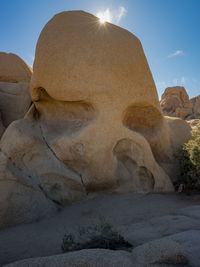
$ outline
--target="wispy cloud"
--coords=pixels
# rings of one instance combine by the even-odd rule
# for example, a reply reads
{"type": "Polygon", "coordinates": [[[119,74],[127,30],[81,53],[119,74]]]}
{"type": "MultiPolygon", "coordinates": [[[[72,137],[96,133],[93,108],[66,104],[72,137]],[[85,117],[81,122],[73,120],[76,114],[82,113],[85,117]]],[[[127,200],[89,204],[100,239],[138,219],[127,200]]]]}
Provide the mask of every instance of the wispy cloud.
{"type": "Polygon", "coordinates": [[[173,85],[177,86],[179,81],[177,78],[174,78],[172,82],[173,84],[173,85]]]}
{"type": "Polygon", "coordinates": [[[186,81],[185,77],[183,77],[185,76],[181,77],[181,82],[180,80],[181,84],[183,84],[184,85],[186,81]]]}
{"type": "Polygon", "coordinates": [[[96,15],[100,20],[102,22],[112,22],[113,18],[113,16],[109,8],[107,8],[107,9],[103,11],[99,11],[96,15]]]}
{"type": "Polygon", "coordinates": [[[172,85],[179,86],[187,84],[186,83],[186,79],[183,75],[181,78],[175,78],[172,80],[173,81],[168,83],[170,87],[170,83],[172,87],[172,85]]]}
{"type": "Polygon", "coordinates": [[[158,89],[162,89],[167,87],[167,83],[164,81],[157,81],[159,82],[155,82],[158,89]]]}
{"type": "Polygon", "coordinates": [[[118,24],[122,18],[126,13],[126,11],[125,7],[121,6],[116,14],[116,20],[118,24]]]}
{"type": "Polygon", "coordinates": [[[178,86],[185,85],[187,81],[187,79],[183,76],[179,78],[175,78],[170,81],[158,81],[157,80],[156,85],[158,88],[163,90],[164,89],[171,86],[178,86]]]}
{"type": "Polygon", "coordinates": [[[97,12],[96,16],[103,22],[109,22],[113,23],[118,24],[125,15],[127,11],[124,6],[121,6],[117,9],[112,10],[109,8],[105,9],[107,10],[97,12]]]}
{"type": "Polygon", "coordinates": [[[176,50],[175,52],[168,55],[168,58],[179,56],[185,55],[184,54],[182,50],[176,50]]]}
{"type": "Polygon", "coordinates": [[[158,90],[159,95],[161,95],[167,87],[178,86],[187,86],[188,84],[188,78],[187,78],[183,76],[179,78],[175,78],[170,81],[156,81],[156,86],[158,90]]]}

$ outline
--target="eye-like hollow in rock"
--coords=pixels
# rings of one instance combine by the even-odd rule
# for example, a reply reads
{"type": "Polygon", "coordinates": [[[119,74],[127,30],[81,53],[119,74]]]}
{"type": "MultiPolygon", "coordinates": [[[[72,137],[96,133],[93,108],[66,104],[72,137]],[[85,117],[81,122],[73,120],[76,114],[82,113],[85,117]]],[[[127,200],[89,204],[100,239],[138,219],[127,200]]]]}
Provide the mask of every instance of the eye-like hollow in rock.
{"type": "Polygon", "coordinates": [[[136,104],[131,106],[127,108],[124,118],[123,123],[126,127],[132,130],[140,133],[146,137],[150,136],[155,133],[154,132],[160,128],[163,122],[163,117],[161,112],[155,107],[150,105],[146,105],[141,103],[142,104],[136,104]]]}
{"type": "Polygon", "coordinates": [[[165,127],[163,116],[161,112],[155,106],[148,104],[141,103],[137,103],[128,107],[125,113],[123,121],[124,126],[125,126],[131,130],[137,132],[141,134],[146,138],[150,145],[153,153],[156,159],[159,161],[161,153],[160,153],[162,149],[160,145],[161,140],[165,134],[163,131],[165,131],[165,127]]]}
{"type": "Polygon", "coordinates": [[[83,101],[63,101],[54,99],[50,96],[49,96],[44,88],[37,88],[40,90],[39,97],[38,101],[34,102],[37,110],[39,114],[39,117],[42,122],[42,126],[44,131],[51,135],[50,139],[63,134],[71,136],[79,132],[83,128],[90,124],[96,117],[96,113],[92,105],[83,101]]]}
{"type": "MultiPolygon", "coordinates": [[[[143,156],[144,152],[142,147],[130,140],[123,139],[118,142],[114,148],[113,152],[117,159],[117,168],[116,175],[118,184],[122,191],[138,192],[142,193],[153,192],[155,183],[154,176],[147,166],[143,166],[140,164],[145,164],[145,160],[143,156]]],[[[147,156],[147,152],[145,156],[147,156]]]]}

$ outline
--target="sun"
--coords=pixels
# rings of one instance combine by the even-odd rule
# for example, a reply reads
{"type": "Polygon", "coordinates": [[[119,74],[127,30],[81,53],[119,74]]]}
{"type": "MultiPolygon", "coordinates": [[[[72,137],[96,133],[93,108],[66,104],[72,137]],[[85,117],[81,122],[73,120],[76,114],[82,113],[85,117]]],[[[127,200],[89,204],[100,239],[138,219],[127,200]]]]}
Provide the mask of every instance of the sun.
{"type": "Polygon", "coordinates": [[[98,18],[100,19],[99,20],[101,24],[104,24],[106,20],[105,19],[103,16],[98,18]]]}
{"type": "Polygon", "coordinates": [[[111,22],[112,20],[112,15],[110,9],[106,9],[106,10],[102,12],[103,11],[98,12],[96,16],[99,18],[99,22],[102,24],[104,24],[106,22],[111,22]]]}

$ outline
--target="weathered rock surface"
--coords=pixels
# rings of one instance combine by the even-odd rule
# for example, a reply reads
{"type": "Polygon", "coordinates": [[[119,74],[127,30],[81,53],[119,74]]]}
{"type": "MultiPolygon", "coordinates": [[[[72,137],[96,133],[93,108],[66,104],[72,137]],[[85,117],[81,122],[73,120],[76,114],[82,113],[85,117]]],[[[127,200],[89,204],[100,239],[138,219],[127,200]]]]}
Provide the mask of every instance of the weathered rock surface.
{"type": "Polygon", "coordinates": [[[45,215],[47,216],[55,212],[56,208],[51,201],[47,199],[35,181],[24,172],[22,172],[21,168],[16,166],[11,159],[7,158],[1,151],[0,153],[0,176],[1,174],[0,183],[0,218],[1,228],[9,227],[10,226],[21,223],[28,223],[38,219],[42,219],[45,215]]]}
{"type": "Polygon", "coordinates": [[[117,266],[128,267],[145,267],[149,266],[156,267],[165,267],[183,266],[198,267],[200,262],[199,250],[200,248],[199,243],[200,231],[186,231],[171,236],[146,243],[133,249],[132,253],[121,251],[114,251],[102,249],[82,250],[77,252],[73,252],[57,255],[47,257],[33,258],[23,260],[2,266],[9,267],[48,267],[46,266],[59,267],[65,266],[72,267],[82,267],[86,266],[90,267],[113,267],[117,266]]]}
{"type": "Polygon", "coordinates": [[[200,230],[190,230],[184,231],[179,233],[170,235],[166,237],[149,242],[135,248],[132,253],[132,260],[136,264],[132,266],[138,266],[142,267],[149,266],[188,266],[198,267],[200,263],[200,257],[199,253],[200,247],[200,230]]]}
{"type": "Polygon", "coordinates": [[[134,35],[112,24],[101,25],[98,18],[83,12],[64,12],[57,15],[44,27],[37,44],[33,75],[31,83],[31,94],[35,104],[35,108],[39,112],[41,127],[48,144],[60,160],[77,173],[81,175],[86,191],[102,190],[115,188],[119,186],[122,191],[128,189],[133,192],[164,191],[172,190],[169,180],[165,174],[159,167],[152,157],[151,145],[155,155],[169,153],[170,140],[166,132],[167,125],[160,111],[156,89],[140,42],[134,35]],[[53,116],[54,110],[57,110],[58,117],[53,116]],[[78,40],[72,36],[79,36],[78,40]],[[56,127],[57,133],[53,132],[56,127]],[[56,72],[56,77],[52,74],[56,72]]]}
{"type": "Polygon", "coordinates": [[[0,52],[0,81],[3,82],[15,83],[20,82],[25,82],[29,83],[31,78],[32,70],[22,59],[15,54],[10,53],[0,52]]]}
{"type": "Polygon", "coordinates": [[[191,99],[189,99],[189,97],[184,87],[178,86],[174,87],[170,87],[166,88],[161,98],[160,104],[163,112],[165,116],[179,117],[183,119],[195,119],[200,118],[200,96],[195,97],[191,99]]]}
{"type": "Polygon", "coordinates": [[[190,101],[192,102],[193,108],[193,119],[198,118],[200,119],[200,95],[198,96],[197,96],[191,99],[190,101]]]}
{"type": "Polygon", "coordinates": [[[4,82],[0,82],[0,110],[2,114],[2,120],[5,127],[7,127],[12,121],[17,120],[23,118],[26,113],[30,107],[31,105],[31,100],[29,88],[29,83],[25,82],[12,83],[4,82]]]}
{"type": "Polygon", "coordinates": [[[25,114],[28,110],[30,108],[31,102],[30,92],[29,85],[32,73],[31,68],[20,58],[14,54],[8,54],[0,51],[0,107],[1,117],[2,123],[4,127],[0,132],[0,137],[4,130],[12,121],[23,118],[25,114]]]}
{"type": "MultiPolygon", "coordinates": [[[[188,141],[191,137],[191,128],[190,124],[186,123],[188,122],[183,120],[182,119],[173,117],[165,116],[165,118],[168,124],[170,136],[172,153],[174,154],[178,151],[182,144],[183,144],[188,141]]],[[[179,176],[179,165],[177,157],[173,157],[171,160],[167,160],[167,159],[163,162],[161,164],[164,169],[171,179],[171,180],[175,182],[176,181],[178,176],[179,176]]]]}
{"type": "Polygon", "coordinates": [[[72,267],[113,267],[117,266],[122,267],[133,267],[132,262],[129,253],[121,251],[114,251],[102,249],[94,249],[90,250],[83,250],[76,252],[67,253],[48,257],[41,258],[29,259],[17,262],[12,264],[6,265],[8,267],[36,267],[34,266],[41,267],[59,267],[63,266],[72,267]]]}
{"type": "Polygon", "coordinates": [[[5,126],[3,124],[2,119],[2,115],[0,111],[0,137],[1,137],[5,130],[5,126]]]}
{"type": "Polygon", "coordinates": [[[147,266],[172,265],[178,265],[182,264],[183,265],[188,263],[187,255],[185,251],[181,245],[174,241],[168,238],[162,238],[164,239],[160,239],[149,242],[135,248],[132,253],[132,259],[134,263],[135,267],[136,266],[144,267],[147,266]]]}
{"type": "Polygon", "coordinates": [[[72,11],[61,13],[53,17],[43,29],[38,40],[30,87],[33,104],[31,108],[24,118],[10,124],[2,138],[0,146],[3,155],[2,168],[5,173],[12,174],[12,180],[5,175],[0,176],[2,193],[6,190],[6,197],[0,197],[1,209],[4,218],[0,217],[0,228],[13,224],[25,222],[41,217],[41,210],[48,214],[59,206],[63,206],[73,201],[82,199],[102,191],[111,192],[128,192],[137,193],[160,192],[173,192],[173,186],[168,174],[173,173],[176,167],[173,155],[182,143],[190,137],[190,127],[182,120],[177,128],[172,119],[164,117],[161,110],[155,85],[145,56],[140,41],[131,33],[110,23],[100,24],[99,19],[92,15],[81,11],[72,11]],[[31,205],[29,189],[33,196],[40,195],[42,200],[34,202],[35,212],[31,215],[31,205]],[[181,124],[181,139],[174,134],[181,124]],[[8,201],[10,194],[15,200],[14,204],[8,201]],[[21,190],[13,191],[17,182],[21,190]],[[17,213],[9,212],[18,205],[17,213]],[[30,206],[30,213],[26,212],[30,206]]]}
{"type": "MultiPolygon", "coordinates": [[[[152,262],[158,262],[163,259],[176,259],[176,255],[180,254],[186,258],[189,262],[184,266],[193,266],[198,267],[200,264],[200,226],[199,222],[200,216],[200,199],[198,195],[194,196],[187,196],[180,194],[176,195],[172,194],[150,194],[146,195],[128,194],[121,195],[117,194],[111,195],[100,195],[92,199],[75,203],[71,205],[66,206],[63,211],[51,218],[31,224],[21,225],[15,227],[0,231],[0,265],[6,264],[27,258],[25,266],[32,266],[28,264],[45,262],[55,264],[55,262],[59,264],[59,257],[61,262],[69,260],[67,254],[44,258],[36,259],[27,259],[29,258],[49,256],[61,253],[61,245],[62,239],[65,233],[76,233],[79,226],[88,226],[98,223],[100,215],[104,216],[119,233],[125,237],[134,247],[132,255],[138,255],[137,261],[141,262],[143,255],[146,255],[144,259],[149,262],[147,266],[165,266],[164,264],[157,264],[151,265],[152,262]],[[152,253],[149,249],[154,244],[152,249],[152,253]]],[[[92,250],[89,253],[84,251],[77,253],[70,253],[70,260],[77,262],[81,255],[85,255],[84,260],[95,264],[102,263],[111,262],[111,255],[115,255],[117,259],[119,254],[121,258],[120,263],[127,260],[127,256],[131,257],[131,253],[122,252],[105,252],[104,262],[99,256],[97,263],[91,259],[94,255],[102,255],[101,252],[97,253],[92,250]]],[[[133,260],[132,266],[141,266],[133,260]]],[[[176,266],[174,263],[166,266],[176,266]]]]}
{"type": "Polygon", "coordinates": [[[197,267],[200,265],[200,253],[199,255],[200,247],[200,231],[198,230],[187,230],[189,231],[184,231],[180,233],[175,234],[169,237],[171,239],[174,241],[178,242],[184,249],[185,250],[188,261],[188,266],[192,266],[197,267]]]}

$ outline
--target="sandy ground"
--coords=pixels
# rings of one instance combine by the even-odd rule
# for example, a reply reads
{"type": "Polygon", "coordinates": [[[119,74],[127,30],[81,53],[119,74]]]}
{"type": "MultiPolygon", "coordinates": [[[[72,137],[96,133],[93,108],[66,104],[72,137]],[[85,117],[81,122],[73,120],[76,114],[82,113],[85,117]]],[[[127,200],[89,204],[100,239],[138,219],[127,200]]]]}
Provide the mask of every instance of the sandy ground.
{"type": "Polygon", "coordinates": [[[53,217],[37,222],[31,224],[21,225],[0,231],[0,267],[4,264],[31,257],[47,256],[61,253],[61,244],[63,235],[67,232],[75,232],[78,226],[86,226],[99,222],[99,216],[103,216],[130,242],[135,246],[139,245],[154,239],[189,230],[200,230],[200,195],[192,196],[188,196],[180,194],[150,194],[146,195],[132,194],[121,195],[113,194],[111,195],[100,195],[95,198],[75,203],[67,206],[53,217]]]}

